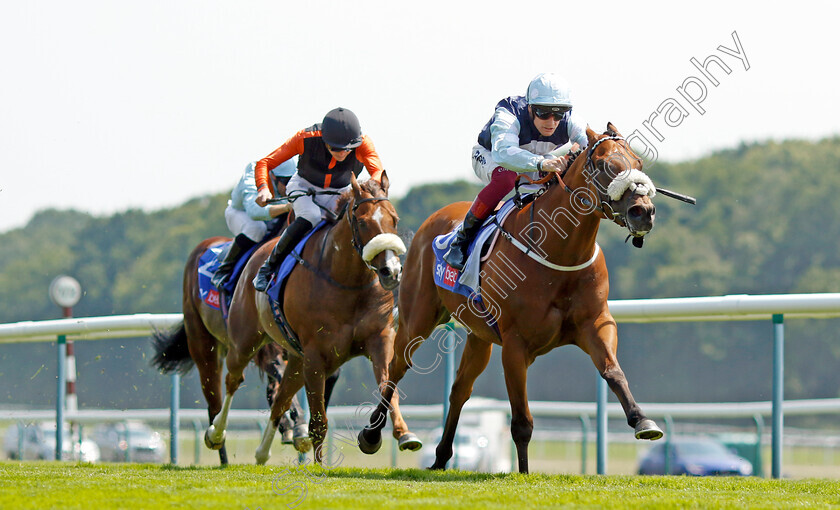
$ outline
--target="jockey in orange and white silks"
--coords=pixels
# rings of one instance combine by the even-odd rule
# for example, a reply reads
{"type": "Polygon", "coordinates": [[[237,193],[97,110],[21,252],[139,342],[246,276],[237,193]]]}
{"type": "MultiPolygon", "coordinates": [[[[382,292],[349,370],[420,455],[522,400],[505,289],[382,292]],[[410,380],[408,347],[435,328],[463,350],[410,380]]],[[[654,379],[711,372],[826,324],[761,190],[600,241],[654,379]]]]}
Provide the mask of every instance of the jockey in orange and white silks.
{"type": "MultiPolygon", "coordinates": [[[[297,172],[290,179],[286,187],[287,194],[297,191],[334,191],[340,193],[350,188],[351,174],[359,175],[364,167],[374,181],[380,182],[383,169],[382,164],[371,139],[362,133],[358,119],[354,113],[344,108],[336,108],[327,113],[322,122],[300,131],[269,155],[257,162],[255,169],[255,180],[258,191],[257,204],[264,204],[273,196],[268,184],[268,169],[297,155],[299,159],[297,172]]],[[[333,210],[339,198],[337,194],[302,196],[294,200],[295,221],[284,231],[274,249],[254,280],[255,289],[265,291],[273,272],[291,249],[326,214],[322,208],[333,210]]]]}
{"type": "Polygon", "coordinates": [[[570,142],[573,149],[587,147],[586,124],[573,110],[570,87],[564,79],[551,73],[537,75],[530,83],[525,96],[511,96],[500,101],[496,106],[494,114],[481,131],[472,152],[472,164],[475,173],[486,185],[476,198],[444,259],[450,266],[458,270],[463,269],[469,245],[478,231],[484,219],[488,217],[502,198],[513,190],[517,173],[537,173],[541,171],[562,171],[567,161],[550,153],[570,142]]]}

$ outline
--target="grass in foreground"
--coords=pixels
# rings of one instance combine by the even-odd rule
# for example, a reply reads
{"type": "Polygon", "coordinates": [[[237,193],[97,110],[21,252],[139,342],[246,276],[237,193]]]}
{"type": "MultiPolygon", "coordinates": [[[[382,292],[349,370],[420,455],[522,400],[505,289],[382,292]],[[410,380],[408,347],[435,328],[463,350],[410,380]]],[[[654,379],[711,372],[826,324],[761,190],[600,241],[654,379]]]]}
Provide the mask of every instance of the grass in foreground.
{"type": "Polygon", "coordinates": [[[840,481],[818,479],[796,480],[768,480],[753,478],[714,478],[500,474],[494,475],[458,471],[432,472],[422,470],[337,468],[328,471],[319,467],[234,465],[224,468],[182,468],[156,465],[114,464],[89,465],[52,462],[0,462],[0,509],[88,508],[107,509],[117,508],[150,509],[181,507],[190,508],[260,509],[280,508],[323,509],[378,508],[386,509],[517,508],[581,507],[618,509],[625,508],[840,508],[840,481]]]}

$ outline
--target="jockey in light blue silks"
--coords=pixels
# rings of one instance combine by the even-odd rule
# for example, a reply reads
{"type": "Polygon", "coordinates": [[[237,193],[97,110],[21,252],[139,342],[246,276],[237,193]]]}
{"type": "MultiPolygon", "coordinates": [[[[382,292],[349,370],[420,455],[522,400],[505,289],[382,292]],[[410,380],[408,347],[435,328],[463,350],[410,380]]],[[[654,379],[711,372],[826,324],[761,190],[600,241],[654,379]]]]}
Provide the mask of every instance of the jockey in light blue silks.
{"type": "Polygon", "coordinates": [[[568,163],[566,158],[556,158],[552,151],[571,142],[571,150],[587,147],[586,123],[573,111],[570,86],[563,78],[551,73],[537,75],[530,83],[525,96],[510,96],[498,102],[493,116],[482,129],[472,153],[472,164],[475,173],[486,185],[474,201],[444,259],[453,269],[462,270],[466,262],[468,248],[484,221],[493,211],[501,199],[513,190],[517,173],[562,172],[568,163]]]}
{"type": "MultiPolygon", "coordinates": [[[[255,161],[247,165],[241,178],[232,191],[225,213],[226,224],[235,237],[223,261],[212,279],[212,283],[219,289],[224,285],[232,272],[239,257],[257,244],[264,240],[267,234],[273,234],[278,223],[285,221],[286,216],[291,209],[291,203],[269,204],[260,207],[256,202],[257,190],[255,178],[255,161]]],[[[285,185],[296,170],[297,158],[292,158],[273,168],[268,174],[276,196],[285,196],[285,185]]]]}

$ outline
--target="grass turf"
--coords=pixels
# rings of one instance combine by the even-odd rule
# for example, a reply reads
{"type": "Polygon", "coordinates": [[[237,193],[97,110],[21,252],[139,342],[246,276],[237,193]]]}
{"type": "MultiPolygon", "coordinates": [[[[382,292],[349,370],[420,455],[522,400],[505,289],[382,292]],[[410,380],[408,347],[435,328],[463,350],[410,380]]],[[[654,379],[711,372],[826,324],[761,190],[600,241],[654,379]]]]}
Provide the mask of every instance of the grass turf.
{"type": "Polygon", "coordinates": [[[382,469],[338,468],[326,470],[319,467],[234,465],[226,468],[210,467],[186,468],[155,465],[109,464],[92,465],[51,462],[0,462],[0,509],[91,508],[103,509],[216,508],[256,510],[274,508],[327,509],[372,508],[376,509],[523,508],[577,507],[618,509],[627,508],[840,508],[840,481],[820,479],[792,480],[770,480],[755,478],[715,478],[501,474],[495,475],[455,471],[435,472],[413,469],[382,469]]]}

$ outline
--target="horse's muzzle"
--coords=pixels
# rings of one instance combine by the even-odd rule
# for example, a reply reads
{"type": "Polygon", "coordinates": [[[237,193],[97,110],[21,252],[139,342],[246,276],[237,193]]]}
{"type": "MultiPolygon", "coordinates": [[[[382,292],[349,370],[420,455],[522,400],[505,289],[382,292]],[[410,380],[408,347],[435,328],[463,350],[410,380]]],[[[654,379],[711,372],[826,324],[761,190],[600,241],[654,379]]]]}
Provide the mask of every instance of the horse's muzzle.
{"type": "Polygon", "coordinates": [[[385,265],[376,270],[381,286],[387,290],[393,290],[397,288],[400,282],[402,269],[401,263],[398,256],[389,249],[386,253],[386,260],[385,265]]]}
{"type": "Polygon", "coordinates": [[[627,226],[631,233],[636,236],[644,236],[653,229],[655,218],[655,205],[651,203],[646,204],[640,203],[632,206],[627,210],[626,217],[627,226]]]}

